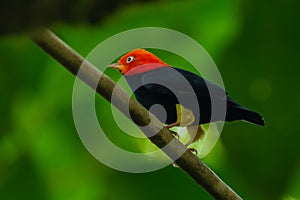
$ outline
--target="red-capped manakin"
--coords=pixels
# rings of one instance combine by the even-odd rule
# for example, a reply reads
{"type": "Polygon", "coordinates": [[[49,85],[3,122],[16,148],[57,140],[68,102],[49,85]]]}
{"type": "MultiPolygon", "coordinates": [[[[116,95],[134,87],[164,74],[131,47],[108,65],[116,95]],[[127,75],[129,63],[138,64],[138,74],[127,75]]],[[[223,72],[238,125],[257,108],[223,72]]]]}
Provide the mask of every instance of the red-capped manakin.
{"type": "MultiPolygon", "coordinates": [[[[110,67],[119,70],[125,78],[129,85],[134,91],[136,98],[143,106],[149,110],[152,106],[158,104],[164,107],[167,115],[165,122],[168,128],[175,126],[186,126],[189,133],[193,132],[197,133],[192,135],[190,141],[185,145],[187,146],[196,141],[203,135],[204,131],[199,125],[217,121],[226,121],[243,120],[264,126],[264,121],[261,115],[246,108],[240,105],[230,98],[224,90],[215,84],[206,80],[195,74],[182,69],[172,67],[150,52],[143,49],[135,49],[120,58],[119,62],[110,65],[110,67]],[[225,116],[216,116],[211,119],[211,99],[208,87],[216,91],[213,97],[218,101],[224,101],[224,103],[227,107],[225,116]],[[184,105],[180,104],[179,103],[178,99],[183,98],[188,99],[191,94],[196,95],[199,111],[195,113],[194,106],[185,101],[184,105]],[[181,87],[181,83],[177,77],[178,73],[184,77],[192,87],[193,91],[189,91],[185,88],[181,87]],[[174,94],[171,90],[164,86],[154,83],[166,83],[166,85],[175,85],[177,98],[174,94]]],[[[154,113],[159,120],[164,120],[160,113],[154,113]]]]}

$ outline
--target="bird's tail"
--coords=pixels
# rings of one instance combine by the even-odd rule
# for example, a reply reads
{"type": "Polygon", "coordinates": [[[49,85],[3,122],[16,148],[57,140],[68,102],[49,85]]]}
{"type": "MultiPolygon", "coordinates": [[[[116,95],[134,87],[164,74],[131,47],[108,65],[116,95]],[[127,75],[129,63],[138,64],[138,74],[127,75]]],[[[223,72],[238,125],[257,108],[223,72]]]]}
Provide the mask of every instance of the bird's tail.
{"type": "Polygon", "coordinates": [[[265,126],[265,123],[263,117],[259,114],[244,107],[237,103],[229,97],[227,97],[227,114],[226,119],[229,121],[237,120],[238,119],[253,123],[258,125],[265,126]]]}
{"type": "Polygon", "coordinates": [[[263,117],[259,114],[253,111],[246,109],[242,109],[240,110],[242,117],[243,121],[244,120],[258,125],[265,126],[265,123],[263,117]]]}

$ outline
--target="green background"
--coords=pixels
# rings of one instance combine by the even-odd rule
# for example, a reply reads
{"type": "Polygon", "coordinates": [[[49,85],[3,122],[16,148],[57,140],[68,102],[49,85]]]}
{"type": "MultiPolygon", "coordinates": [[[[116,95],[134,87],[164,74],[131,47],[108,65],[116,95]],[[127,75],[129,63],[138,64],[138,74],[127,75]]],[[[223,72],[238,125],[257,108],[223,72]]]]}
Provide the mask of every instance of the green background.
{"type": "MultiPolygon", "coordinates": [[[[300,5],[299,1],[230,1],[226,0],[186,1],[167,1],[130,4],[109,15],[101,24],[90,25],[86,24],[76,25],[57,23],[52,26],[52,30],[84,57],[100,42],[113,35],[128,29],[147,26],[165,27],[179,31],[197,40],[208,52],[217,64],[222,75],[225,86],[230,95],[242,104],[259,112],[264,116],[267,127],[261,127],[241,122],[226,123],[219,141],[212,152],[203,159],[218,175],[245,199],[300,199],[300,162],[299,151],[300,131],[299,124],[300,120],[299,67],[299,39],[300,31],[298,9],[300,5]]],[[[131,174],[117,171],[102,164],[90,155],[81,142],[75,128],[72,116],[72,91],[75,78],[25,36],[18,35],[0,37],[0,111],[1,115],[0,126],[0,199],[141,199],[213,199],[180,169],[169,166],[155,172],[140,174],[131,174]]],[[[110,121],[106,120],[105,125],[110,128],[111,137],[118,145],[127,149],[134,148],[134,141],[116,134],[118,129],[110,125],[110,121]]],[[[162,56],[168,63],[184,68],[182,60],[166,56],[162,56]]],[[[96,97],[98,109],[109,110],[109,105],[100,97],[96,97]]],[[[107,72],[115,81],[120,76],[114,72],[107,72]]]]}

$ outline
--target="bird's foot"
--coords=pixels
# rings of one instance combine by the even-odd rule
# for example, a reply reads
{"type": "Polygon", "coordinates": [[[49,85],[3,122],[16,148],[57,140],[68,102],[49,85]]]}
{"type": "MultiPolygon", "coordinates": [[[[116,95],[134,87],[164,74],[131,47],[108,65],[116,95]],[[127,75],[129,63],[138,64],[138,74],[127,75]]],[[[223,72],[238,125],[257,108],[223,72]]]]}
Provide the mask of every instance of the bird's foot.
{"type": "Polygon", "coordinates": [[[168,124],[166,127],[169,129],[175,127],[175,126],[179,126],[180,123],[179,122],[175,122],[175,123],[168,124]]]}
{"type": "Polygon", "coordinates": [[[188,150],[192,153],[196,155],[198,154],[198,151],[194,148],[188,148],[188,150]]]}
{"type": "Polygon", "coordinates": [[[172,166],[175,168],[180,168],[180,166],[176,164],[178,163],[174,162],[173,161],[172,166]]]}
{"type": "Polygon", "coordinates": [[[179,140],[180,138],[179,134],[177,132],[170,130],[169,130],[175,138],[179,140]]]}

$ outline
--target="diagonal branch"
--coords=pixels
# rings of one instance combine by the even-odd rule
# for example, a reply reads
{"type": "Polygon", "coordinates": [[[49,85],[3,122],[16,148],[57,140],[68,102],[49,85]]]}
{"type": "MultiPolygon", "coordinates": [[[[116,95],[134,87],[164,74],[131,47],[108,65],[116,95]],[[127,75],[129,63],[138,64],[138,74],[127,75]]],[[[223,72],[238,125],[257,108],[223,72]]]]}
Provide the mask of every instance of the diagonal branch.
{"type": "MultiPolygon", "coordinates": [[[[43,29],[32,35],[32,40],[54,58],[64,67],[76,76],[81,64],[86,66],[82,69],[81,69],[79,78],[89,85],[97,85],[96,92],[103,96],[106,100],[110,102],[111,97],[113,90],[117,94],[118,98],[114,105],[122,112],[125,113],[124,108],[126,108],[126,101],[123,100],[130,98],[129,105],[129,110],[133,121],[137,124],[142,126],[147,125],[148,128],[143,132],[147,135],[155,133],[155,135],[149,138],[155,145],[161,148],[170,143],[174,138],[171,133],[167,128],[163,127],[162,123],[135,100],[129,97],[129,95],[113,81],[81,56],[55,35],[54,33],[47,29],[43,29]],[[97,79],[101,76],[100,80],[97,79]],[[147,124],[151,121],[150,125],[147,124]]],[[[173,140],[175,141],[165,153],[171,158],[180,150],[184,150],[184,153],[175,162],[212,196],[216,199],[233,200],[242,199],[208,167],[192,153],[181,143],[177,140],[173,140]]]]}

